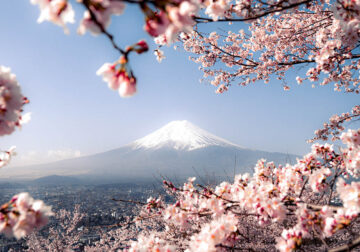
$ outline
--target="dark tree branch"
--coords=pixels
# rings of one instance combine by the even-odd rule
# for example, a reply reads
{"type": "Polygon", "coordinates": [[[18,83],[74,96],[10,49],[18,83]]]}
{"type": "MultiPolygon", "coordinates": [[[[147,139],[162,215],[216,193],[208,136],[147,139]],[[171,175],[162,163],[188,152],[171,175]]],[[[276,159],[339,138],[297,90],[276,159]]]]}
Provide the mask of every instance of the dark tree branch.
{"type": "Polygon", "coordinates": [[[119,202],[130,203],[142,205],[147,205],[147,203],[142,202],[138,201],[128,200],[118,199],[112,198],[113,201],[119,202]]]}
{"type": "Polygon", "coordinates": [[[226,18],[224,19],[220,19],[216,21],[210,18],[199,17],[195,16],[194,19],[196,21],[204,21],[201,23],[216,22],[241,22],[255,20],[268,15],[276,12],[280,12],[285,10],[294,8],[304,4],[307,4],[313,1],[311,0],[306,0],[301,2],[288,5],[289,6],[281,6],[279,7],[278,5],[273,9],[268,10],[261,14],[246,18],[235,19],[229,18],[231,19],[226,18]]]}
{"type": "Polygon", "coordinates": [[[359,237],[345,245],[334,248],[329,250],[329,252],[343,252],[352,250],[354,248],[359,246],[360,244],[360,237],[359,237]]]}

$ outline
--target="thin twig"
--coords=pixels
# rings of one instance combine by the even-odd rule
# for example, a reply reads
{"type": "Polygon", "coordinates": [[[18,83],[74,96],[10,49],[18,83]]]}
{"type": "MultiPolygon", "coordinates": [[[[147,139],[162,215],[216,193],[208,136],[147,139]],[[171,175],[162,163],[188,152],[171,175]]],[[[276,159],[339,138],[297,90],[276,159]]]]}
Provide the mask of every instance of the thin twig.
{"type": "Polygon", "coordinates": [[[349,251],[354,248],[360,245],[360,235],[359,237],[345,245],[334,248],[329,250],[329,252],[342,252],[349,251]]]}
{"type": "Polygon", "coordinates": [[[102,24],[98,21],[96,16],[94,12],[91,9],[88,1],[83,1],[82,3],[89,12],[91,18],[94,22],[99,28],[104,35],[109,39],[113,47],[123,55],[126,57],[127,57],[128,52],[127,52],[119,47],[114,40],[114,36],[108,32],[102,24]]]}

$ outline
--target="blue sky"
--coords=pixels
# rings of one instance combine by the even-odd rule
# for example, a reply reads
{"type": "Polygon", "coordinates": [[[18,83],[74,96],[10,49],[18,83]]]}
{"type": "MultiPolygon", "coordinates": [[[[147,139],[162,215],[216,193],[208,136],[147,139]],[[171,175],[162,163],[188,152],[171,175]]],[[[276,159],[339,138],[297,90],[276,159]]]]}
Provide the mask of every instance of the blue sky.
{"type": "MultiPolygon", "coordinates": [[[[122,47],[144,38],[149,42],[152,50],[147,54],[139,56],[135,55],[131,56],[131,65],[138,79],[138,94],[131,99],[123,99],[115,92],[108,89],[106,84],[95,73],[103,63],[115,61],[119,55],[103,36],[77,35],[76,30],[83,12],[82,8],[75,7],[77,24],[69,26],[72,34],[64,36],[63,29],[50,23],[36,24],[39,10],[28,1],[7,1],[2,4],[0,19],[2,30],[2,38],[0,42],[0,64],[10,67],[17,77],[22,87],[23,92],[32,102],[26,106],[26,112],[32,112],[32,120],[19,131],[9,136],[3,137],[0,147],[4,149],[16,144],[19,155],[14,163],[21,165],[28,163],[52,161],[54,152],[60,158],[76,155],[85,155],[104,151],[122,146],[155,130],[172,120],[188,120],[198,126],[214,134],[246,147],[263,150],[299,154],[304,154],[310,149],[305,140],[311,138],[315,129],[319,128],[332,114],[349,111],[359,100],[358,95],[333,92],[333,85],[313,89],[308,82],[299,87],[295,82],[296,73],[291,73],[288,81],[292,89],[286,93],[279,82],[273,81],[268,84],[260,83],[247,87],[233,86],[229,92],[221,95],[215,94],[215,88],[207,83],[198,83],[202,75],[198,69],[198,65],[188,60],[188,54],[181,50],[175,51],[172,47],[163,49],[167,58],[159,65],[152,52],[155,47],[150,38],[142,29],[143,19],[137,8],[127,8],[123,16],[115,17],[110,29],[122,47]]],[[[235,24],[231,29],[238,29],[235,24]]],[[[358,123],[351,126],[358,127],[358,123]]]]}

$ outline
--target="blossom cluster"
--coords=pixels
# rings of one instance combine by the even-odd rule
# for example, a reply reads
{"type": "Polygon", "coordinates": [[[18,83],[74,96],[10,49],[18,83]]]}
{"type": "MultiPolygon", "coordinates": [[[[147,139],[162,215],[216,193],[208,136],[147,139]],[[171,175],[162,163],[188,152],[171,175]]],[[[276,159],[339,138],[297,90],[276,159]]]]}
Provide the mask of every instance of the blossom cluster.
{"type": "MultiPolygon", "coordinates": [[[[114,90],[118,90],[120,97],[130,97],[136,93],[136,79],[131,70],[128,69],[128,60],[126,56],[122,56],[119,60],[113,63],[106,63],[98,70],[96,74],[102,77],[104,81],[108,83],[109,88],[114,90]]],[[[148,50],[148,45],[144,40],[140,40],[139,42],[127,48],[127,53],[133,51],[134,51],[140,54],[148,50]]]]}
{"type": "Polygon", "coordinates": [[[7,203],[2,206],[0,210],[0,232],[4,234],[9,237],[13,236],[18,239],[19,239],[29,234],[36,229],[42,227],[47,224],[49,216],[52,216],[53,214],[50,207],[44,204],[44,202],[40,200],[35,200],[27,193],[21,193],[16,195],[7,203]]]}
{"type": "Polygon", "coordinates": [[[28,101],[27,98],[22,95],[20,87],[15,75],[11,73],[11,69],[0,65],[0,136],[10,134],[14,131],[16,127],[20,127],[24,123],[28,121],[28,116],[22,116],[21,113],[23,110],[23,105],[29,102],[28,101]]]}
{"type": "Polygon", "coordinates": [[[334,14],[334,18],[338,21],[339,25],[344,32],[344,36],[342,38],[342,42],[346,45],[350,47],[355,47],[358,42],[359,38],[360,24],[360,3],[356,1],[340,0],[335,3],[332,8],[334,14]]]}
{"type": "Polygon", "coordinates": [[[188,252],[193,251],[195,252],[208,251],[210,252],[217,251],[216,245],[221,244],[228,246],[232,246],[234,242],[231,238],[231,234],[235,233],[237,229],[236,225],[237,223],[235,216],[231,214],[227,214],[215,219],[211,222],[207,224],[202,228],[201,232],[191,237],[189,247],[186,251],[188,252]]]}
{"type": "MultiPolygon", "coordinates": [[[[121,15],[125,7],[124,3],[119,1],[107,0],[95,0],[89,2],[87,6],[89,9],[84,12],[83,18],[78,29],[78,33],[82,35],[88,30],[93,34],[96,35],[102,32],[101,28],[107,28],[110,23],[111,15],[121,15]]],[[[37,21],[40,23],[44,21],[49,21],[64,28],[65,33],[69,33],[66,23],[75,23],[75,13],[73,9],[71,4],[66,0],[30,0],[31,3],[38,6],[40,10],[40,15],[37,21]]]]}
{"type": "Polygon", "coordinates": [[[104,81],[108,83],[109,88],[120,91],[119,92],[120,96],[124,97],[128,97],[133,95],[136,91],[136,81],[135,77],[129,76],[127,72],[125,70],[121,69],[117,69],[118,63],[116,62],[114,63],[106,63],[97,71],[97,75],[101,75],[102,76],[104,81]]]}
{"type": "Polygon", "coordinates": [[[154,234],[149,235],[151,236],[144,236],[140,235],[137,239],[138,239],[138,241],[131,243],[131,248],[127,251],[132,252],[142,251],[161,252],[174,252],[176,251],[174,246],[170,245],[169,245],[162,239],[158,237],[154,234]]]}
{"type": "Polygon", "coordinates": [[[178,6],[174,5],[170,5],[166,6],[166,10],[158,13],[153,13],[147,17],[145,29],[149,34],[155,37],[161,36],[161,39],[155,41],[161,41],[168,44],[174,42],[180,32],[191,32],[195,23],[192,17],[199,11],[200,7],[200,1],[192,0],[194,1],[182,1],[178,6]]]}

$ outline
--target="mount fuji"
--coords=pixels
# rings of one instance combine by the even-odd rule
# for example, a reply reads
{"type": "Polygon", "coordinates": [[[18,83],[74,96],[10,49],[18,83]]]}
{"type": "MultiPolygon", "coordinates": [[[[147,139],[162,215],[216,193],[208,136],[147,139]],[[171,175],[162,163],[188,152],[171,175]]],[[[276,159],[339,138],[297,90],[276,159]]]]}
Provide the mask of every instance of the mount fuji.
{"type": "Polygon", "coordinates": [[[183,121],[173,121],[156,131],[136,141],[131,144],[133,149],[153,149],[168,148],[177,150],[182,151],[192,151],[198,149],[205,148],[210,146],[235,147],[242,148],[226,140],[216,136],[200,128],[185,120],[183,121]]]}
{"type": "Polygon", "coordinates": [[[232,177],[234,172],[239,173],[251,172],[258,159],[264,158],[278,164],[293,163],[298,156],[288,154],[255,150],[245,148],[214,135],[198,127],[187,121],[172,121],[163,127],[148,135],[120,148],[98,154],[59,161],[53,163],[23,167],[21,174],[23,178],[47,176],[52,175],[68,175],[98,180],[117,181],[121,180],[128,181],[134,179],[150,179],[164,177],[181,179],[191,176],[201,176],[205,178],[217,178],[232,177]]]}

